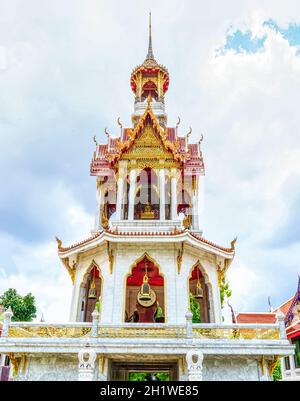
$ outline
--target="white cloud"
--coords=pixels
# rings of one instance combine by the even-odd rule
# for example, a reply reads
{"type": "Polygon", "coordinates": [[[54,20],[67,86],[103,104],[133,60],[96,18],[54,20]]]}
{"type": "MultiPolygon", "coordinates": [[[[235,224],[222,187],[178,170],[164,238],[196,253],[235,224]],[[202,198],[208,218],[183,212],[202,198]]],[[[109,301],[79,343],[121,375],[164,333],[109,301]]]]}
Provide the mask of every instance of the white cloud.
{"type": "MultiPolygon", "coordinates": [[[[2,243],[6,242],[6,246],[9,251],[14,267],[13,272],[3,260],[4,252],[2,252],[2,261],[0,267],[0,295],[9,288],[15,288],[22,296],[30,292],[35,296],[37,308],[37,319],[40,320],[42,312],[46,321],[55,322],[61,322],[69,320],[69,316],[72,288],[71,280],[65,268],[60,261],[57,252],[57,246],[54,238],[49,238],[49,242],[36,243],[24,242],[16,239],[10,236],[0,238],[2,243]]],[[[56,188],[50,188],[49,193],[52,202],[56,199],[63,201],[60,212],[59,219],[60,223],[64,222],[68,226],[65,232],[64,243],[68,243],[80,240],[90,235],[90,230],[92,226],[92,216],[86,213],[82,208],[63,187],[59,186],[59,190],[56,188]],[[50,195],[53,190],[56,196],[50,195]]]]}

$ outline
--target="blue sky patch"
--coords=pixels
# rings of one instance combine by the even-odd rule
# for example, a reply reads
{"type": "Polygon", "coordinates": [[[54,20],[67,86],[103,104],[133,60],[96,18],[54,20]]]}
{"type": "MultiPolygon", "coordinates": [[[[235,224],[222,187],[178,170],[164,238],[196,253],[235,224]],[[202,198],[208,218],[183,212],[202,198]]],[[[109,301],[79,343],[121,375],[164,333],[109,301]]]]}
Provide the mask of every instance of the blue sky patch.
{"type": "Polygon", "coordinates": [[[250,30],[243,32],[238,30],[227,36],[227,40],[223,50],[233,49],[238,53],[243,52],[252,53],[256,52],[263,47],[266,37],[258,38],[253,37],[250,30]]]}
{"type": "MultiPolygon", "coordinates": [[[[262,37],[257,37],[253,36],[250,30],[244,32],[240,30],[237,30],[227,35],[226,42],[223,48],[218,50],[222,53],[228,50],[233,50],[237,53],[245,52],[251,54],[255,53],[263,48],[266,38],[266,34],[262,37]]],[[[295,23],[289,24],[288,28],[284,29],[279,26],[276,22],[271,19],[264,22],[263,25],[268,27],[279,33],[288,41],[291,46],[299,47],[297,53],[300,54],[300,25],[295,23]]]]}
{"type": "Polygon", "coordinates": [[[295,23],[290,23],[287,29],[280,28],[276,22],[271,19],[267,21],[262,25],[269,27],[277,32],[280,32],[285,39],[288,40],[289,44],[293,46],[299,46],[300,44],[300,25],[295,23]]]}

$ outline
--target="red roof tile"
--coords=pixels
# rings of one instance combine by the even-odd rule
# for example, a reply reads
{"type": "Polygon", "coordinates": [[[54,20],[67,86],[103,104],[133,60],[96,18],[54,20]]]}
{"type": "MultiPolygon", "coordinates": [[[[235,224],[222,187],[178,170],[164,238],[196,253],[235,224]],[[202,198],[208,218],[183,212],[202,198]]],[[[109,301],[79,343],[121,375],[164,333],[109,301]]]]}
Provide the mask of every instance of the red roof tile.
{"type": "Polygon", "coordinates": [[[287,301],[281,305],[277,308],[276,307],[275,312],[279,311],[280,310],[284,315],[285,317],[288,312],[290,308],[294,298],[294,296],[287,301]]]}
{"type": "MultiPolygon", "coordinates": [[[[234,253],[234,249],[230,248],[226,248],[218,245],[206,239],[205,238],[190,231],[182,230],[173,231],[151,232],[125,232],[115,231],[107,229],[106,232],[113,235],[126,236],[176,236],[187,232],[198,241],[228,253],[234,253]]],[[[103,230],[86,239],[80,242],[74,244],[67,247],[60,247],[58,250],[59,254],[70,250],[87,243],[92,241],[103,233],[103,230]]]]}
{"type": "Polygon", "coordinates": [[[267,313],[253,312],[247,312],[245,313],[238,313],[236,317],[236,322],[239,323],[259,324],[264,323],[269,324],[276,323],[276,314],[271,312],[267,313]]]}

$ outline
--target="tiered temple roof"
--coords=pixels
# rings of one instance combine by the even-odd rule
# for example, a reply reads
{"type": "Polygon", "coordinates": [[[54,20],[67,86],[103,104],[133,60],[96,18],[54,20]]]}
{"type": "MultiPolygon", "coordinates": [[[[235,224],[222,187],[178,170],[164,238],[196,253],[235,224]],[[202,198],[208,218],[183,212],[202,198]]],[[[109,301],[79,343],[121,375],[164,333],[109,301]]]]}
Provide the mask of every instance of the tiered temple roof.
{"type": "Polygon", "coordinates": [[[123,128],[120,137],[113,137],[108,135],[108,144],[97,144],[90,167],[90,173],[94,176],[110,176],[112,173],[111,169],[113,169],[124,154],[134,145],[136,140],[144,127],[146,123],[150,123],[153,127],[157,135],[161,142],[161,146],[167,151],[171,153],[174,159],[179,162],[187,175],[196,174],[204,174],[204,163],[200,147],[200,143],[189,143],[188,135],[184,136],[179,136],[174,128],[168,127],[163,129],[153,112],[149,101],[147,108],[137,124],[134,128],[123,128]]]}

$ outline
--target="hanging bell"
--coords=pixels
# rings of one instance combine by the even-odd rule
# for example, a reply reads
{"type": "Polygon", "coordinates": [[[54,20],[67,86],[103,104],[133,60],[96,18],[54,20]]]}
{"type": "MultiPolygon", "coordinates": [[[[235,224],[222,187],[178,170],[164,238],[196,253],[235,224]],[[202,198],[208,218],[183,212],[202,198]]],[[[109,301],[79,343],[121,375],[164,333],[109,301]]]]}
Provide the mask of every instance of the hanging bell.
{"type": "Polygon", "coordinates": [[[151,300],[151,296],[150,291],[151,291],[150,286],[148,282],[148,278],[147,274],[145,274],[143,279],[143,283],[140,290],[140,294],[139,299],[143,301],[149,301],[151,300]]]}
{"type": "Polygon", "coordinates": [[[88,294],[88,298],[90,299],[94,299],[97,298],[96,287],[95,288],[95,283],[94,279],[93,279],[90,286],[88,294]]]}
{"type": "Polygon", "coordinates": [[[201,284],[199,280],[200,279],[198,279],[196,287],[196,290],[194,296],[197,299],[202,299],[203,297],[203,288],[202,290],[201,284]]]}

